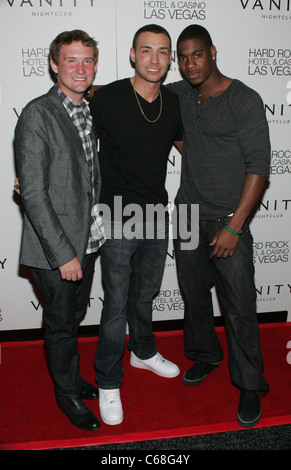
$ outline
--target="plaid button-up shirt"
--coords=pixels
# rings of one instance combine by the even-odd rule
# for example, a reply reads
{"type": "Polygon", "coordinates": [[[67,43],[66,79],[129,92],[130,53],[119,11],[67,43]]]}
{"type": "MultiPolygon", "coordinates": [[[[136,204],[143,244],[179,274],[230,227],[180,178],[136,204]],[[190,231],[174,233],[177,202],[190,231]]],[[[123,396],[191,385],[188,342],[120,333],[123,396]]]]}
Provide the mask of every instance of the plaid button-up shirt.
{"type": "Polygon", "coordinates": [[[92,182],[92,208],[91,215],[92,219],[91,232],[88,243],[86,254],[92,253],[97,251],[105,241],[105,234],[102,219],[99,213],[96,198],[94,183],[95,177],[94,172],[93,159],[98,157],[94,152],[94,134],[92,131],[92,116],[91,118],[89,107],[85,99],[84,98],[81,105],[76,104],[57,87],[58,93],[62,101],[64,106],[77,129],[81,140],[88,164],[92,182]]]}

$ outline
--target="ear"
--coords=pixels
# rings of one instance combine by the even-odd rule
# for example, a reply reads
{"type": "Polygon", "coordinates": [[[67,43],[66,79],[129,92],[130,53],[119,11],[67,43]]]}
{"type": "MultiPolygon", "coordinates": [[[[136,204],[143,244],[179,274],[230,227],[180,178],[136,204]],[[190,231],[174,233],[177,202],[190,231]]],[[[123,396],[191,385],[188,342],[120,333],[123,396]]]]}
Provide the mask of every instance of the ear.
{"type": "Polygon", "coordinates": [[[213,44],[210,48],[210,53],[213,60],[216,60],[217,52],[216,48],[213,44]]]}
{"type": "Polygon", "coordinates": [[[53,71],[53,72],[57,74],[58,72],[58,67],[56,63],[51,59],[50,60],[50,64],[51,68],[53,71]]]}
{"type": "Polygon", "coordinates": [[[130,51],[130,58],[133,63],[135,63],[135,52],[134,48],[131,48],[130,51]]]}

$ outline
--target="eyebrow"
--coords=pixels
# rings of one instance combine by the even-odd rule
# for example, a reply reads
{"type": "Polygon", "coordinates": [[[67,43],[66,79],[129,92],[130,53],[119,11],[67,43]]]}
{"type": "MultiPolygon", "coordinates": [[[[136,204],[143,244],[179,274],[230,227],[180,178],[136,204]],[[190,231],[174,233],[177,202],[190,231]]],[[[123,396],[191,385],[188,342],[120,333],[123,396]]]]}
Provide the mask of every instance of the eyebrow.
{"type": "MultiPolygon", "coordinates": [[[[197,49],[190,52],[189,54],[194,54],[198,52],[200,52],[204,50],[203,48],[199,48],[201,49],[197,49]]],[[[178,52],[178,57],[179,55],[183,55],[185,54],[179,53],[178,52]]]]}
{"type": "MultiPolygon", "coordinates": [[[[142,45],[138,47],[143,48],[147,48],[151,49],[155,47],[154,46],[146,45],[142,45]]],[[[170,50],[170,48],[166,46],[161,46],[157,48],[160,49],[170,50]]]]}
{"type": "MultiPolygon", "coordinates": [[[[66,56],[64,59],[64,60],[69,59],[76,59],[79,57],[77,56],[66,56]]],[[[83,58],[84,59],[93,59],[94,61],[94,57],[92,56],[88,56],[83,58]]]]}

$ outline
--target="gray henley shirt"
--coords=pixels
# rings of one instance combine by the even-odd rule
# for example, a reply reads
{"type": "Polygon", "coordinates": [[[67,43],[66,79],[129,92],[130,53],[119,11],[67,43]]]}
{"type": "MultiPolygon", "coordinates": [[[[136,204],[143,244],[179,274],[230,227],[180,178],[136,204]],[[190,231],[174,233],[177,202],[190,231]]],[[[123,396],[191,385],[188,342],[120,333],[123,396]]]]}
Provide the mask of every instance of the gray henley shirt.
{"type": "Polygon", "coordinates": [[[184,129],[183,155],[182,160],[181,183],[176,199],[176,204],[199,204],[199,219],[204,220],[209,220],[227,216],[235,210],[240,198],[245,176],[248,173],[269,177],[270,147],[269,132],[262,99],[258,93],[238,80],[234,79],[226,90],[219,96],[215,98],[210,97],[204,104],[200,104],[198,89],[193,88],[186,80],[166,85],[179,96],[184,129]]]}

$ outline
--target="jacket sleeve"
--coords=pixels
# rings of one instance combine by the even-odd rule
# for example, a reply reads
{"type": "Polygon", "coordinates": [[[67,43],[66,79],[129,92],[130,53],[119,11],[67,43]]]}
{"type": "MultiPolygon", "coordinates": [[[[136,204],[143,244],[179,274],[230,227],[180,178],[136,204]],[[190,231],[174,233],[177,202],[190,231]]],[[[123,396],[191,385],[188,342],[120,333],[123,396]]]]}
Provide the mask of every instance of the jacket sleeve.
{"type": "Polygon", "coordinates": [[[52,269],[59,267],[72,259],[76,256],[76,252],[64,230],[59,218],[53,206],[49,193],[49,186],[51,161],[49,135],[44,114],[38,106],[33,104],[27,106],[23,111],[18,121],[15,131],[15,151],[23,204],[26,215],[36,234],[40,242],[47,259],[52,269]]]}

